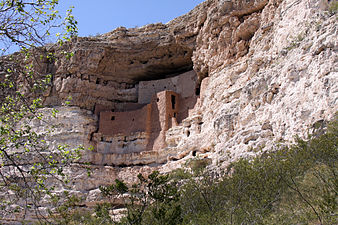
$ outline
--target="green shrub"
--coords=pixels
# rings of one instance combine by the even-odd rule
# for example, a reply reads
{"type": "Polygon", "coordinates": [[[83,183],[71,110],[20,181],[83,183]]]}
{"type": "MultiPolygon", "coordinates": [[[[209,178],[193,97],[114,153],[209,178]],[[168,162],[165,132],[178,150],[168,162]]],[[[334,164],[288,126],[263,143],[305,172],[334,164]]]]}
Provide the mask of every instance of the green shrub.
{"type": "Polygon", "coordinates": [[[211,160],[207,158],[200,158],[196,157],[198,158],[194,158],[187,161],[186,164],[187,167],[190,168],[193,173],[193,174],[197,175],[203,172],[207,166],[211,163],[211,160]]]}
{"type": "Polygon", "coordinates": [[[327,133],[306,141],[297,138],[297,144],[288,148],[283,148],[250,160],[243,159],[233,163],[228,169],[227,175],[218,179],[213,179],[207,174],[199,179],[193,179],[182,188],[181,204],[185,213],[184,218],[186,224],[288,224],[337,224],[337,203],[338,183],[337,179],[338,145],[337,119],[330,126],[327,133]]]}
{"type": "Polygon", "coordinates": [[[329,10],[330,14],[336,14],[338,10],[338,2],[337,0],[333,0],[333,1],[329,3],[329,7],[328,12],[329,10]]]}
{"type": "MultiPolygon", "coordinates": [[[[152,224],[156,225],[169,224],[256,224],[338,224],[338,181],[337,177],[338,147],[338,123],[337,119],[330,123],[326,133],[322,131],[322,125],[318,128],[314,127],[313,136],[306,140],[297,139],[295,145],[281,148],[252,159],[242,159],[233,163],[228,167],[223,176],[217,176],[213,173],[209,172],[204,168],[211,162],[199,158],[190,161],[185,165],[191,168],[192,174],[183,169],[178,169],[171,174],[161,175],[156,171],[147,178],[139,174],[139,182],[130,188],[122,182],[118,181],[110,187],[101,188],[103,193],[113,196],[113,192],[131,194],[126,202],[127,214],[118,224],[152,224]]],[[[107,211],[101,215],[95,219],[107,218],[107,211]]]]}

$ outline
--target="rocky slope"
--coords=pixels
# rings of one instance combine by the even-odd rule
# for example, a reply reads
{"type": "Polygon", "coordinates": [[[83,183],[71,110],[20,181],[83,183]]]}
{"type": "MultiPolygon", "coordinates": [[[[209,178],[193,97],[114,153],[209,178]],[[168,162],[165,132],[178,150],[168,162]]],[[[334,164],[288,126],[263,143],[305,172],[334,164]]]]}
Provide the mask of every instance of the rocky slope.
{"type": "MultiPolygon", "coordinates": [[[[83,197],[86,205],[91,206],[100,200],[98,186],[108,184],[117,178],[132,182],[139,172],[148,173],[155,169],[167,171],[180,167],[189,158],[197,157],[211,159],[210,169],[218,169],[226,166],[233,160],[254,155],[270,150],[277,143],[283,144],[291,143],[294,136],[306,134],[315,123],[322,123],[331,119],[338,109],[337,17],[334,12],[329,12],[329,3],[324,0],[207,0],[187,14],[177,18],[167,24],[153,24],[138,28],[127,29],[122,27],[103,35],[95,37],[78,37],[63,48],[74,52],[74,56],[69,60],[62,60],[47,66],[54,74],[53,86],[45,96],[44,104],[49,107],[57,107],[60,111],[54,123],[58,123],[59,127],[50,141],[69,143],[74,146],[81,144],[94,146],[94,152],[86,152],[83,161],[90,162],[93,175],[88,178],[84,169],[76,166],[71,167],[73,191],[83,197]],[[94,155],[102,150],[100,144],[104,138],[100,132],[99,121],[103,111],[120,112],[127,112],[140,109],[146,105],[155,103],[139,101],[142,82],[169,83],[173,85],[157,90],[170,91],[177,83],[171,79],[179,79],[180,75],[193,69],[196,74],[194,79],[183,84],[194,93],[195,101],[188,101],[184,98],[180,98],[180,107],[185,109],[183,118],[175,120],[176,115],[170,115],[170,125],[161,128],[162,148],[149,148],[132,152],[112,154],[115,150],[110,148],[99,159],[94,155]],[[70,107],[61,105],[71,96],[70,107]]],[[[152,133],[147,130],[143,132],[110,137],[109,144],[115,141],[129,145],[152,133]]],[[[177,93],[183,95],[177,87],[177,93]]],[[[61,49],[53,49],[58,53],[61,49]]]]}

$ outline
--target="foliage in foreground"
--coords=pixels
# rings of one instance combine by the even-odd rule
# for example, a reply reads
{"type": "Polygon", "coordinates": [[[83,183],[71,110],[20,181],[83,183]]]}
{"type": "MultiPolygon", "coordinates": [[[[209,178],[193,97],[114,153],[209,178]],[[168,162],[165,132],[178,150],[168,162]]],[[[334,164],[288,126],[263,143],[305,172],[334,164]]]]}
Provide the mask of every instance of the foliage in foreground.
{"type": "MultiPolygon", "coordinates": [[[[296,144],[290,147],[282,147],[272,152],[263,154],[259,157],[252,159],[242,159],[233,163],[228,167],[223,176],[215,177],[207,171],[201,172],[201,167],[194,168],[195,171],[189,172],[179,169],[168,175],[161,175],[156,171],[147,178],[139,174],[139,183],[135,184],[130,188],[124,183],[118,180],[110,186],[100,188],[103,194],[113,199],[119,197],[125,200],[126,213],[120,221],[114,221],[109,210],[113,210],[113,204],[98,205],[94,216],[82,216],[81,223],[86,224],[100,223],[105,224],[223,224],[338,224],[338,181],[337,177],[338,147],[338,121],[336,120],[330,124],[327,133],[315,132],[313,137],[306,141],[298,138],[296,144]]],[[[196,163],[200,165],[207,165],[202,163],[196,163]]]]}
{"type": "MultiPolygon", "coordinates": [[[[43,115],[40,110],[43,106],[43,94],[52,84],[53,75],[41,68],[41,64],[52,64],[57,58],[53,52],[43,47],[46,43],[51,40],[50,35],[56,28],[63,34],[58,34],[57,45],[61,46],[65,42],[76,36],[77,31],[76,22],[71,13],[71,9],[67,11],[66,17],[62,18],[57,10],[58,0],[0,0],[0,105],[0,221],[13,219],[20,220],[26,220],[30,212],[39,218],[43,218],[48,214],[38,209],[55,201],[55,199],[60,199],[55,190],[68,180],[64,171],[64,167],[80,157],[81,146],[73,150],[59,142],[58,147],[52,148],[47,141],[48,137],[53,131],[53,127],[47,115],[43,115]],[[11,55],[3,56],[15,50],[20,51],[11,55]]],[[[70,57],[71,53],[66,52],[59,57],[70,57]]],[[[55,117],[57,110],[53,109],[53,116],[55,117]]]]}

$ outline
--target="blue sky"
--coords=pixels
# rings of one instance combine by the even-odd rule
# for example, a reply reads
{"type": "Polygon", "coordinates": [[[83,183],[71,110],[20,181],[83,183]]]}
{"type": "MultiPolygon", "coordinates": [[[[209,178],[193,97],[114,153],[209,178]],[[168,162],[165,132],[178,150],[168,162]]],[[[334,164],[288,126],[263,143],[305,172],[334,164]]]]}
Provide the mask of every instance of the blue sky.
{"type": "Polygon", "coordinates": [[[79,36],[86,36],[100,34],[108,32],[120,26],[123,26],[128,28],[133,27],[146,25],[146,24],[159,22],[166,23],[175,18],[188,12],[205,0],[95,0],[97,1],[89,0],[60,0],[59,4],[63,13],[70,6],[74,6],[73,13],[78,21],[79,36]]]}
{"type": "MultiPolygon", "coordinates": [[[[79,36],[93,36],[111,31],[118,27],[123,26],[129,28],[142,26],[147,24],[159,22],[166,23],[177,17],[185,14],[191,10],[196,6],[206,0],[95,0],[59,0],[58,10],[60,11],[61,16],[65,16],[67,10],[70,6],[74,6],[73,13],[78,22],[79,36]]],[[[19,50],[18,46],[13,45],[4,52],[0,52],[0,56],[3,54],[8,54],[19,50]]],[[[45,42],[55,42],[56,37],[53,35],[45,42]]],[[[52,35],[63,31],[57,29],[51,31],[52,35]]],[[[0,49],[5,47],[4,43],[0,43],[0,49]]]]}

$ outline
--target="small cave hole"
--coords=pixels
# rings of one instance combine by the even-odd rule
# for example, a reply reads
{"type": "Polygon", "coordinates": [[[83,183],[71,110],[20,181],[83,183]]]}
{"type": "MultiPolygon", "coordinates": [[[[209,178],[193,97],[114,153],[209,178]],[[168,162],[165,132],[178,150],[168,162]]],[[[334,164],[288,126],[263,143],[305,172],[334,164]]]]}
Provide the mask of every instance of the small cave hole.
{"type": "Polygon", "coordinates": [[[186,133],[186,136],[189,137],[190,136],[190,132],[189,129],[186,133]]]}
{"type": "Polygon", "coordinates": [[[134,117],[132,120],[133,121],[135,121],[134,117]]]}
{"type": "Polygon", "coordinates": [[[102,79],[98,78],[97,77],[96,84],[100,84],[101,80],[102,79]]]}
{"type": "Polygon", "coordinates": [[[115,120],[115,116],[112,116],[111,119],[113,122],[115,120]]]}
{"type": "Polygon", "coordinates": [[[195,90],[196,97],[197,96],[201,95],[200,94],[200,87],[197,87],[195,90]]]}
{"type": "Polygon", "coordinates": [[[176,96],[172,95],[171,96],[172,109],[175,109],[176,103],[176,96]]]}
{"type": "Polygon", "coordinates": [[[158,103],[160,99],[158,98],[156,100],[158,103]]]}
{"type": "Polygon", "coordinates": [[[175,112],[173,116],[175,118],[177,118],[177,114],[175,112]]]}
{"type": "Polygon", "coordinates": [[[141,64],[147,64],[149,62],[147,61],[141,61],[141,64]]]}
{"type": "Polygon", "coordinates": [[[195,150],[196,151],[192,151],[192,156],[196,156],[197,155],[197,151],[195,150]]]}
{"type": "Polygon", "coordinates": [[[135,63],[134,62],[134,61],[130,61],[130,65],[135,63]]]}
{"type": "Polygon", "coordinates": [[[164,86],[164,89],[166,89],[166,86],[164,86]]]}

